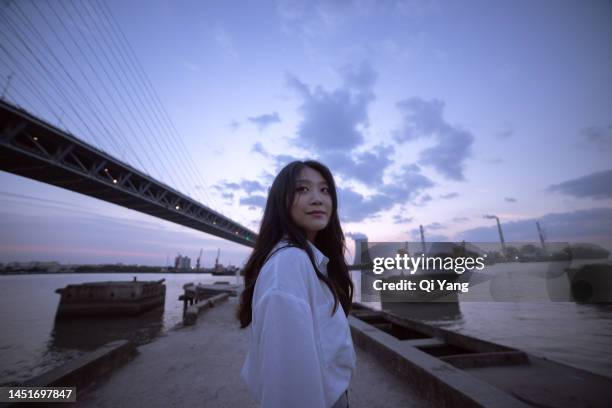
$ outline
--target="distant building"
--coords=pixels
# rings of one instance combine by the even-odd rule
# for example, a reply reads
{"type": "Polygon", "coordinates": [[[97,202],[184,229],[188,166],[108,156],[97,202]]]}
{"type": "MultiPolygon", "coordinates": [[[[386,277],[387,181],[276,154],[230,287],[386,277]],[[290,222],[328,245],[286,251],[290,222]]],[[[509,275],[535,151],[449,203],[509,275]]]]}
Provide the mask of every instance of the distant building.
{"type": "Polygon", "coordinates": [[[175,259],[175,269],[178,270],[186,270],[191,269],[191,259],[187,256],[182,256],[178,254],[175,259]]]}
{"type": "Polygon", "coordinates": [[[50,262],[31,261],[29,262],[11,262],[6,264],[2,269],[6,270],[21,271],[45,272],[50,273],[55,273],[59,271],[61,267],[59,263],[54,261],[50,262]]]}
{"type": "Polygon", "coordinates": [[[35,268],[43,270],[50,273],[57,273],[60,269],[61,265],[57,262],[35,262],[35,268]]]}

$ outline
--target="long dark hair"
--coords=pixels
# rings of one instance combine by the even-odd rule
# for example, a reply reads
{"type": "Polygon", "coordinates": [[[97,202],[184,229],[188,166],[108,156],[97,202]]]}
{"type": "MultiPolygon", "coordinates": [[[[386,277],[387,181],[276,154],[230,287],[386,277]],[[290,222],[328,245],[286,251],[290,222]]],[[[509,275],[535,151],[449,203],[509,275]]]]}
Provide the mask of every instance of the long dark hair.
{"type": "Polygon", "coordinates": [[[333,177],[329,169],[324,165],[315,161],[294,161],[285,166],[275,178],[269,192],[259,234],[252,252],[244,268],[244,277],[245,283],[236,312],[236,317],[240,322],[240,328],[246,328],[252,321],[252,302],[256,280],[267,257],[278,242],[285,236],[290,245],[305,250],[315,270],[317,277],[329,287],[334,298],[333,316],[340,302],[347,317],[351,309],[354,287],[344,258],[345,238],[339,220],[337,211],[338,205],[336,189],[333,177]],[[314,244],[329,260],[327,267],[327,276],[320,272],[315,261],[314,254],[307,241],[306,233],[293,220],[290,213],[296,191],[296,181],[299,174],[305,167],[309,167],[319,172],[328,184],[330,195],[332,199],[332,212],[328,225],[323,229],[317,232],[314,244]]]}

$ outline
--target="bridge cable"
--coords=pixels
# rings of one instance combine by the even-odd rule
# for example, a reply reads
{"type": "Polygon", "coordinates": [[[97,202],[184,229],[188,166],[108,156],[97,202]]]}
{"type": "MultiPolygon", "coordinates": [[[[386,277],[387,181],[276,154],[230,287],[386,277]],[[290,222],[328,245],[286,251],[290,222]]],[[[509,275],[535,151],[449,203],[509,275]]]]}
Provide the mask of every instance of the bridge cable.
{"type": "MultiPolygon", "coordinates": [[[[132,75],[136,79],[134,83],[143,90],[143,94],[148,92],[149,98],[144,99],[148,101],[152,100],[153,98],[144,81],[141,74],[137,72],[138,68],[137,64],[133,61],[138,59],[130,53],[131,47],[126,37],[124,36],[118,23],[110,10],[106,11],[103,6],[96,2],[90,4],[96,4],[106,21],[109,28],[110,36],[117,49],[119,54],[132,75]],[[119,31],[123,36],[123,41],[118,33],[119,31]],[[118,40],[115,42],[115,37],[118,40]]],[[[173,135],[167,131],[167,127],[163,124],[158,115],[154,112],[154,116],[157,120],[157,122],[167,135],[172,139],[173,135]]],[[[169,145],[175,148],[176,157],[179,158],[182,152],[178,148],[179,144],[175,139],[175,143],[169,145]]],[[[191,172],[187,169],[185,173],[189,176],[197,191],[199,192],[197,186],[198,182],[194,180],[191,172]]],[[[212,203],[205,189],[203,191],[207,199],[205,199],[210,207],[212,203]]],[[[185,166],[185,163],[189,163],[189,156],[186,160],[179,160],[179,163],[185,166]]],[[[155,106],[151,104],[152,110],[155,111],[155,106]]]]}
{"type": "MultiPolygon", "coordinates": [[[[96,70],[86,54],[80,47],[77,47],[81,52],[85,58],[85,60],[94,74],[94,75],[98,80],[107,96],[110,98],[111,105],[114,106],[115,110],[119,112],[121,117],[129,129],[131,134],[135,134],[130,122],[125,116],[119,107],[115,99],[97,70],[96,70]]],[[[148,153],[148,150],[142,149],[143,154],[153,168],[159,176],[162,180],[162,175],[148,153]]],[[[100,65],[101,64],[94,52],[89,42],[79,30],[81,36],[85,39],[85,43],[100,65]]],[[[73,23],[77,23],[60,0],[59,3],[73,23]]],[[[104,66],[101,68],[110,80],[110,78],[104,66]]],[[[127,142],[131,139],[124,134],[124,138],[127,142]]],[[[70,37],[72,37],[72,33],[66,28],[67,31],[70,37]]],[[[65,26],[65,24],[62,19],[61,23],[65,26]]],[[[48,4],[52,9],[51,3],[48,4]]],[[[77,43],[73,38],[75,44],[77,43]]]]}
{"type": "MultiPolygon", "coordinates": [[[[110,18],[115,24],[116,29],[119,32],[128,51],[127,53],[131,58],[136,69],[139,69],[146,89],[152,97],[151,99],[156,102],[157,108],[163,114],[162,117],[170,124],[169,128],[174,131],[174,137],[178,147],[182,147],[183,151],[179,150],[187,160],[186,163],[192,166],[192,170],[194,169],[192,160],[190,155],[183,152],[187,151],[181,137],[180,136],[157,94],[151,82],[139,61],[135,56],[135,53],[121,28],[109,7],[104,1],[98,2],[106,7],[106,11],[110,18]]],[[[201,178],[201,174],[196,170],[195,172],[199,177],[205,188],[204,190],[206,193],[207,189],[206,182],[201,178]]],[[[170,134],[173,135],[172,131],[170,134]]]]}
{"type": "MultiPolygon", "coordinates": [[[[167,169],[163,161],[159,159],[156,151],[152,148],[140,123],[135,117],[133,112],[120,91],[103,63],[96,53],[94,48],[80,29],[81,36],[85,41],[91,53],[94,57],[97,63],[102,69],[107,78],[111,88],[113,89],[120,100],[127,109],[128,113],[128,116],[131,116],[132,121],[140,131],[144,137],[144,144],[148,147],[148,151],[154,156],[154,161],[151,161],[152,164],[156,162],[162,166],[164,173],[159,174],[160,180],[166,180],[169,178],[172,184],[177,185],[177,184],[172,175],[167,169]]],[[[81,13],[76,9],[77,15],[85,25],[87,29],[91,30],[86,20],[82,17],[81,13]]],[[[71,19],[77,24],[77,21],[64,5],[63,2],[59,2],[71,19]]],[[[113,103],[118,112],[124,112],[122,110],[113,97],[113,103]]],[[[98,48],[103,50],[100,44],[95,36],[93,36],[95,42],[98,48]]],[[[129,126],[134,138],[136,134],[131,126],[129,126]]],[[[127,124],[131,122],[122,115],[127,124]]],[[[150,161],[150,156],[146,153],[147,157],[150,161]]],[[[106,54],[102,51],[107,60],[106,54]]],[[[154,165],[155,170],[159,171],[154,165]]],[[[73,6],[74,8],[74,3],[71,2],[73,6]]]]}
{"type": "MultiPolygon", "coordinates": [[[[111,122],[113,123],[118,136],[120,137],[125,145],[131,152],[130,152],[140,165],[143,172],[148,175],[147,169],[141,161],[139,156],[125,137],[118,123],[110,112],[107,106],[101,98],[87,75],[83,75],[98,101],[103,108],[111,122]]],[[[56,10],[52,7],[52,3],[47,3],[48,6],[59,21],[81,55],[86,60],[87,64],[95,76],[99,77],[96,72],[91,63],[79,45],[71,34],[61,17],[57,14],[56,10]]],[[[31,3],[38,9],[36,2],[31,3]]],[[[108,93],[103,83],[102,85],[104,89],[108,93]]],[[[79,64],[73,60],[75,64],[79,64]]],[[[41,14],[44,19],[44,14],[41,14]]],[[[82,70],[80,71],[84,74],[82,70]]]]}
{"type": "MultiPolygon", "coordinates": [[[[34,87],[41,100],[47,108],[57,119],[59,123],[67,132],[69,128],[51,106],[54,105],[59,107],[65,117],[69,118],[69,117],[60,105],[53,99],[50,106],[49,103],[46,99],[51,99],[49,94],[46,98],[43,94],[43,92],[34,87]]],[[[32,83],[36,85],[36,80],[33,79],[29,72],[9,50],[0,43],[0,47],[13,63],[19,72],[23,73],[30,78],[32,83]]],[[[23,55],[22,51],[17,47],[14,44],[9,36],[5,32],[0,30],[0,35],[5,36],[9,43],[23,55]]],[[[34,63],[33,67],[38,71],[34,63]]]]}
{"type": "MultiPolygon", "coordinates": [[[[51,82],[55,87],[60,96],[71,109],[86,128],[90,135],[94,140],[96,144],[101,146],[95,134],[79,113],[79,112],[71,101],[63,91],[61,86],[51,74],[50,70],[46,68],[53,66],[50,64],[41,63],[41,59],[44,59],[44,54],[36,45],[26,33],[20,30],[18,24],[12,25],[13,24],[9,21],[8,27],[10,28],[30,53],[37,61],[46,72],[51,82]],[[28,42],[35,49],[33,50],[28,46],[28,42]],[[40,55],[40,59],[36,57],[40,55]]],[[[70,129],[66,129],[67,133],[71,133],[70,129]]],[[[57,76],[63,79],[61,75],[57,76]]],[[[65,81],[69,84],[71,82],[65,81]]]]}
{"type": "MultiPolygon", "coordinates": [[[[101,119],[102,113],[99,113],[98,109],[94,103],[92,102],[76,80],[65,67],[53,51],[50,51],[51,54],[61,67],[70,80],[69,83],[76,89],[75,94],[85,100],[85,106],[90,108],[91,112],[108,136],[107,141],[110,141],[112,145],[115,149],[117,154],[125,163],[129,163],[121,146],[117,141],[110,129],[106,126],[105,121],[101,119]]],[[[36,3],[32,3],[37,12],[52,32],[55,37],[75,66],[87,84],[92,90],[95,96],[100,99],[96,92],[95,88],[82,68],[57,31],[38,7],[36,3]]],[[[41,38],[41,35],[31,22],[25,13],[20,8],[18,4],[14,3],[17,8],[27,20],[41,38]]],[[[121,136],[121,133],[116,122],[108,122],[115,125],[114,132],[121,136]]],[[[140,161],[137,155],[133,155],[139,164],[144,167],[140,161]]],[[[49,48],[48,43],[43,39],[44,44],[49,48]]],[[[108,115],[108,111],[104,105],[102,106],[108,115]]],[[[125,145],[129,148],[131,146],[125,145]]]]}
{"type": "MultiPolygon", "coordinates": [[[[62,123],[60,117],[55,113],[49,104],[45,99],[37,88],[32,85],[33,81],[27,82],[28,81],[23,81],[28,88],[31,93],[37,98],[38,98],[42,105],[44,105],[57,120],[62,123]]],[[[0,43],[0,50],[4,51],[12,60],[12,57],[0,43]]],[[[10,70],[14,69],[4,60],[0,58],[0,61],[7,66],[10,70]]],[[[10,91],[17,94],[21,94],[16,87],[10,91]]],[[[16,79],[21,80],[21,77],[16,77],[16,79]]],[[[22,69],[21,72],[25,72],[22,69]]],[[[26,75],[30,75],[27,72],[26,75]]],[[[28,101],[27,97],[25,100],[28,101]]],[[[16,106],[20,106],[18,104],[16,106]]]]}
{"type": "MultiPolygon", "coordinates": [[[[136,103],[132,95],[134,93],[128,92],[129,86],[125,85],[130,83],[129,79],[125,82],[123,81],[122,76],[115,68],[117,65],[123,75],[127,80],[127,76],[121,64],[112,64],[105,49],[109,50],[112,54],[113,47],[106,41],[106,36],[102,35],[105,47],[102,47],[94,35],[95,41],[112,70],[115,75],[119,80],[123,89],[128,96],[132,105],[138,114],[139,119],[144,123],[149,132],[153,137],[157,147],[163,158],[167,157],[163,153],[163,148],[156,133],[151,127],[149,123],[145,118],[140,108],[140,104],[136,103]]],[[[94,27],[97,32],[102,33],[102,31],[86,6],[86,3],[83,3],[84,7],[83,7],[89,18],[93,23],[94,27]]],[[[177,172],[175,167],[172,161],[166,160],[170,168],[179,180],[179,181],[183,181],[180,176],[180,172],[177,172]]],[[[80,17],[85,23],[90,28],[85,18],[83,17],[74,4],[73,0],[70,1],[80,17]]],[[[166,172],[170,175],[163,160],[159,160],[166,172]]],[[[185,194],[189,195],[189,190],[185,189],[185,194]]],[[[124,101],[127,108],[131,111],[128,104],[124,101]]]]}
{"type": "MultiPolygon", "coordinates": [[[[42,49],[47,51],[51,58],[48,65],[53,66],[53,60],[59,68],[59,72],[58,77],[62,79],[66,85],[66,91],[70,90],[76,98],[81,100],[86,109],[82,109],[83,114],[87,113],[89,117],[93,116],[95,120],[89,120],[92,124],[99,122],[102,128],[102,132],[97,127],[97,132],[101,134],[105,132],[109,134],[111,143],[111,149],[105,148],[104,144],[98,141],[96,134],[88,126],[87,121],[83,120],[84,124],[90,131],[98,148],[111,152],[113,148],[123,161],[125,161],[124,153],[120,146],[112,136],[111,132],[105,126],[94,104],[89,98],[86,93],[62,62],[45,38],[41,34],[25,12],[21,8],[17,3],[10,4],[15,6],[14,15],[20,18],[22,23],[36,36],[42,45],[42,49]]],[[[73,62],[74,58],[57,33],[47,20],[45,22],[51,29],[55,37],[60,43],[73,62]]],[[[47,55],[39,50],[38,50],[40,56],[47,55]]],[[[85,75],[81,70],[81,74],[84,78],[85,75]]],[[[32,41],[33,46],[36,41],[32,41]]],[[[79,68],[79,64],[74,64],[79,68]]]]}
{"type": "MultiPolygon", "coordinates": [[[[144,111],[148,115],[148,120],[143,121],[150,124],[160,130],[160,136],[165,129],[160,125],[160,121],[158,115],[147,107],[147,100],[146,96],[142,99],[138,90],[135,85],[140,85],[138,81],[137,74],[134,74],[129,64],[124,57],[122,48],[116,41],[112,31],[113,27],[105,14],[106,24],[101,23],[100,25],[104,31],[109,34],[103,36],[108,49],[113,53],[115,58],[120,57],[123,64],[117,64],[119,68],[123,73],[133,91],[132,93],[138,98],[139,104],[133,104],[136,106],[142,106],[144,111]],[[106,43],[107,36],[111,40],[112,44],[106,43]],[[132,80],[129,79],[128,73],[131,74],[132,80]]],[[[168,145],[167,138],[160,137],[169,153],[173,144],[168,145]]],[[[92,12],[98,16],[102,13],[96,9],[95,3],[87,3],[92,7],[92,12]]],[[[95,18],[92,17],[87,8],[84,8],[94,23],[97,29],[101,31],[97,23],[95,18]]],[[[196,194],[200,195],[197,201],[202,201],[201,193],[196,188],[196,194]]],[[[176,167],[180,170],[181,159],[176,167]]],[[[191,176],[187,171],[186,175],[191,176]]],[[[168,162],[174,163],[172,160],[168,162]]],[[[143,116],[141,112],[138,112],[143,116]]]]}
{"type": "MultiPolygon", "coordinates": [[[[53,51],[49,44],[41,35],[29,18],[21,9],[18,4],[13,3],[20,15],[21,21],[26,23],[22,25],[29,27],[30,32],[35,34],[43,45],[42,48],[48,51],[60,68],[66,74],[67,80],[60,72],[57,76],[69,86],[65,86],[66,91],[72,91],[77,98],[84,100],[83,106],[90,107],[91,113],[84,109],[83,114],[87,113],[92,114],[95,118],[110,135],[103,122],[98,116],[94,107],[84,91],[82,91],[77,81],[72,76],[61,62],[53,51]]],[[[77,115],[90,132],[98,148],[103,151],[112,151],[99,142],[95,132],[90,127],[87,121],[82,119],[78,113],[78,110],[74,109],[77,115]]],[[[112,145],[118,155],[125,161],[123,151],[119,147],[114,138],[110,138],[112,145]]],[[[43,60],[46,55],[37,48],[37,51],[43,60]]],[[[50,26],[56,37],[61,43],[61,40],[54,30],[52,26],[50,26]]],[[[28,38],[34,48],[36,41],[32,41],[28,38]]],[[[47,63],[50,67],[55,68],[51,62],[47,63]]],[[[71,57],[72,57],[63,43],[62,45],[71,57]]],[[[19,16],[14,10],[14,15],[19,16]]],[[[68,104],[71,105],[69,98],[68,104]]],[[[96,122],[93,120],[91,125],[96,122]]]]}
{"type": "MultiPolygon", "coordinates": [[[[0,98],[2,100],[17,107],[19,109],[33,113],[35,116],[42,117],[40,113],[33,104],[29,102],[29,98],[25,97],[18,89],[20,89],[17,86],[12,89],[7,89],[4,97],[0,98]],[[20,98],[11,99],[11,93],[15,94],[20,98]],[[19,104],[20,99],[22,102],[20,103],[26,103],[30,106],[23,106],[19,104]]],[[[8,81],[9,77],[4,75],[0,73],[0,79],[8,81]]],[[[1,62],[5,64],[9,71],[13,72],[10,66],[0,59],[0,63],[1,62]]],[[[15,77],[15,82],[20,78],[15,77]]]]}

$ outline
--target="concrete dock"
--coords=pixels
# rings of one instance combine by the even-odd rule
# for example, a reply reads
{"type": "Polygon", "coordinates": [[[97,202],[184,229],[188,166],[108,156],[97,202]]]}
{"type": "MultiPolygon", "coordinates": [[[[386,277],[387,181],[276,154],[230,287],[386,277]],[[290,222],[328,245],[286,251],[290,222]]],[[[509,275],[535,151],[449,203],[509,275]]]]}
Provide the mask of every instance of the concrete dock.
{"type": "MultiPolygon", "coordinates": [[[[240,376],[240,372],[247,350],[247,332],[238,328],[238,322],[232,317],[238,301],[234,296],[199,315],[197,324],[169,331],[151,343],[138,347],[139,354],[130,362],[88,387],[85,393],[78,393],[76,407],[171,407],[194,406],[217,407],[257,407],[240,376]]],[[[369,407],[424,407],[431,406],[419,398],[410,384],[391,373],[372,355],[356,346],[357,364],[349,390],[350,408],[369,407]]]]}

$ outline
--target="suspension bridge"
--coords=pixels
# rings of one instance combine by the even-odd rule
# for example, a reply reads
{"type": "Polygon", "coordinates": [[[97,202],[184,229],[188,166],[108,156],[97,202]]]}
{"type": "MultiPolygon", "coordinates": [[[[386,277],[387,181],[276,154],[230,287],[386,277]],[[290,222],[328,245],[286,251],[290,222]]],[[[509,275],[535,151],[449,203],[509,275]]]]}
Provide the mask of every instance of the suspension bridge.
{"type": "Polygon", "coordinates": [[[109,202],[247,246],[254,246],[256,233],[197,199],[190,193],[207,194],[207,187],[155,89],[112,11],[103,0],[95,0],[85,3],[63,0],[56,2],[5,2],[0,7],[0,80],[4,81],[0,103],[0,170],[49,184],[109,202]]]}
{"type": "Polygon", "coordinates": [[[23,176],[116,204],[220,237],[244,245],[253,246],[256,234],[245,227],[172,188],[111,156],[14,106],[0,100],[0,123],[2,123],[2,132],[0,136],[0,170],[23,176]]]}

